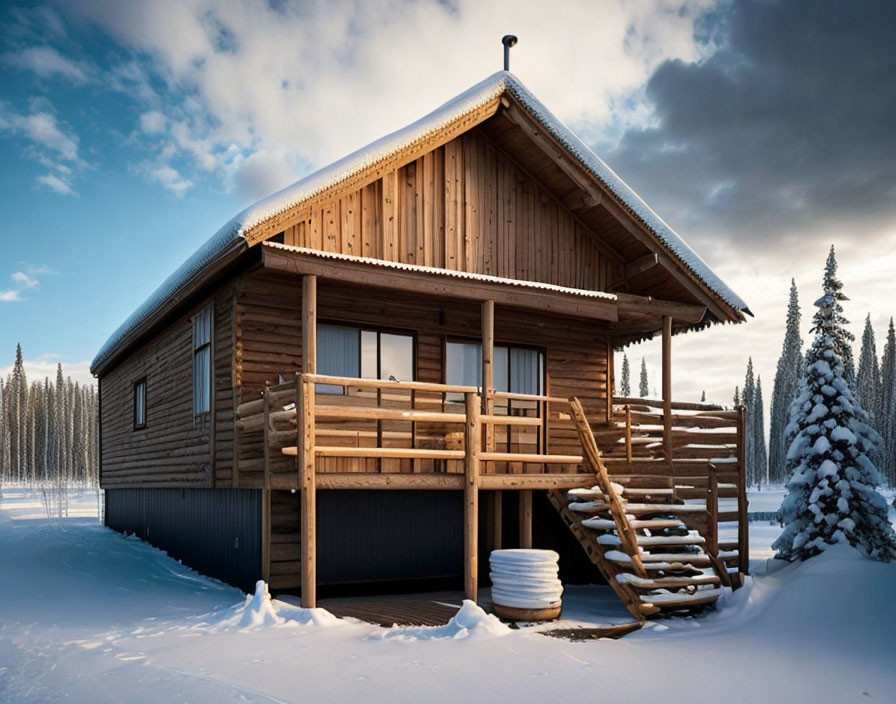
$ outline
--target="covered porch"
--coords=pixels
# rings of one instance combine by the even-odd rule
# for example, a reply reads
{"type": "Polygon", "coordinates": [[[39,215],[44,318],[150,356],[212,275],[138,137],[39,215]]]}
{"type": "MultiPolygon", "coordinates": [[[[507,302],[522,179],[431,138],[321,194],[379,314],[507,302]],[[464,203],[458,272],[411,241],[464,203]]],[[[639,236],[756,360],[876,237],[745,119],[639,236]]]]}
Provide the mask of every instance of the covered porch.
{"type": "MultiPolygon", "coordinates": [[[[622,486],[632,497],[669,496],[684,502],[703,502],[703,509],[687,514],[688,525],[704,532],[715,559],[737,574],[746,570],[746,506],[742,473],[743,420],[741,413],[706,404],[673,403],[671,396],[671,337],[674,327],[686,328],[700,323],[706,311],[700,306],[622,294],[603,294],[404,265],[386,266],[356,257],[335,256],[267,243],[261,248],[264,271],[301,277],[301,371],[284,370],[266,383],[258,398],[240,403],[237,428],[247,454],[258,453],[237,470],[239,485],[263,488],[263,563],[265,579],[276,583],[280,570],[296,570],[304,606],[317,604],[317,497],[320,490],[451,491],[463,495],[464,594],[475,601],[479,595],[481,519],[488,514],[490,548],[503,546],[503,492],[514,492],[518,547],[532,546],[533,492],[547,492],[557,507],[570,489],[589,489],[597,484],[622,486]],[[440,381],[372,379],[318,373],[319,284],[364,286],[374,298],[384,291],[408,299],[449,300],[478,310],[479,377],[476,385],[446,383],[443,341],[440,381]],[[595,330],[601,364],[590,368],[568,354],[547,362],[540,394],[500,390],[495,378],[496,331],[505,312],[518,318],[528,312],[532,319],[531,342],[538,345],[542,316],[578,321],[577,328],[595,330]],[[659,330],[663,341],[662,399],[627,399],[612,396],[612,349],[616,342],[650,335],[659,330]],[[298,544],[286,548],[272,540],[271,492],[296,491],[300,497],[298,544]],[[718,545],[717,526],[721,520],[738,522],[738,545],[718,545]],[[737,515],[718,515],[718,498],[738,498],[737,515]],[[554,383],[550,372],[562,362],[573,381],[565,386],[554,383]],[[593,392],[583,405],[576,385],[593,392]],[[298,559],[276,559],[278,552],[298,559]],[[551,395],[558,385],[564,394],[551,395]]],[[[616,495],[616,521],[625,522],[624,501],[616,495]]],[[[576,536],[588,555],[593,536],[576,536]]],[[[415,327],[414,320],[388,321],[392,326],[415,327]]],[[[631,602],[633,591],[609,582],[631,602]]]]}

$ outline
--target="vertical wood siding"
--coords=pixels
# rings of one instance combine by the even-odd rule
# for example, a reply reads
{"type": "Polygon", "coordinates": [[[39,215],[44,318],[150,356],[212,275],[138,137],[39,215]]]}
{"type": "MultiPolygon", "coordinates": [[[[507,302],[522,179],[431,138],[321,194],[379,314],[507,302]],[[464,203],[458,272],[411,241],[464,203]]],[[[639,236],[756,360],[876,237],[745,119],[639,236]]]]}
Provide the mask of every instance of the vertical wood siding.
{"type": "Polygon", "coordinates": [[[475,129],[368,185],[308,211],[302,220],[285,230],[284,243],[321,250],[602,291],[622,275],[619,260],[597,245],[599,238],[542,186],[475,129]]]}

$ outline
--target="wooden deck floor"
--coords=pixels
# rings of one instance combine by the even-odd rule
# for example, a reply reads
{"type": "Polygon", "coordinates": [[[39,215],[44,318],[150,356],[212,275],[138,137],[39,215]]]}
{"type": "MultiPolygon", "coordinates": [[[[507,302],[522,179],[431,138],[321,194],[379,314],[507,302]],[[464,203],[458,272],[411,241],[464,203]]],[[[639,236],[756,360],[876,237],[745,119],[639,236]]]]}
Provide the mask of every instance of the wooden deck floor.
{"type": "MultiPolygon", "coordinates": [[[[438,592],[374,596],[331,598],[319,600],[318,606],[341,618],[353,618],[385,627],[396,626],[439,626],[448,622],[462,605],[463,593],[458,591],[438,592]]],[[[544,635],[571,640],[584,640],[602,638],[618,638],[640,628],[641,624],[633,620],[607,590],[600,590],[596,599],[590,592],[585,606],[581,597],[570,599],[570,618],[562,618],[558,621],[528,626],[544,635]],[[580,618],[582,610],[589,612],[592,617],[585,620],[580,618]]],[[[491,603],[487,589],[480,594],[479,604],[486,612],[491,612],[491,603]]],[[[283,600],[299,605],[299,597],[277,596],[283,600]]]]}
{"type": "MultiPolygon", "coordinates": [[[[397,624],[403,626],[441,626],[451,619],[460,607],[464,596],[461,592],[447,591],[416,594],[334,598],[319,600],[318,605],[339,617],[350,617],[387,627],[397,624]]],[[[480,599],[480,605],[487,610],[490,610],[490,601],[480,599]]]]}

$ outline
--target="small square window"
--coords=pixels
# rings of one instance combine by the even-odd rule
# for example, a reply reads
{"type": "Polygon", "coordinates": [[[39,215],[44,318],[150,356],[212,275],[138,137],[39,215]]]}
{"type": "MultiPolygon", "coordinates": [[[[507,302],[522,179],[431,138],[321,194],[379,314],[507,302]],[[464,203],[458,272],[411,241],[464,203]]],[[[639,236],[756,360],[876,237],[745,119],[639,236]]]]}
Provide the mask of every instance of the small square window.
{"type": "Polygon", "coordinates": [[[146,402],[146,389],[147,385],[145,377],[134,383],[134,429],[141,429],[146,427],[146,415],[147,411],[146,402]]]}

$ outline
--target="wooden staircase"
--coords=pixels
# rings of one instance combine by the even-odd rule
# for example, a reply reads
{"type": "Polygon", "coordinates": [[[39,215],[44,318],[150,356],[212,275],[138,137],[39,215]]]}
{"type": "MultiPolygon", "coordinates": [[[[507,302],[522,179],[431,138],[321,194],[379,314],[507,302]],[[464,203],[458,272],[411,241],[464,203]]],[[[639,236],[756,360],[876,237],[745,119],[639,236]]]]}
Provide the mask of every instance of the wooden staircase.
{"type": "Polygon", "coordinates": [[[684,515],[707,511],[703,506],[684,503],[673,487],[660,485],[664,479],[650,476],[624,478],[624,483],[611,481],[590,425],[579,400],[573,397],[570,401],[571,414],[582,445],[584,457],[594,469],[596,483],[591,489],[556,490],[549,492],[549,498],[602,576],[620,597],[632,615],[640,620],[659,614],[701,608],[716,601],[730,581],[727,569],[717,556],[717,548],[697,531],[688,529],[682,519],[684,515]]]}

